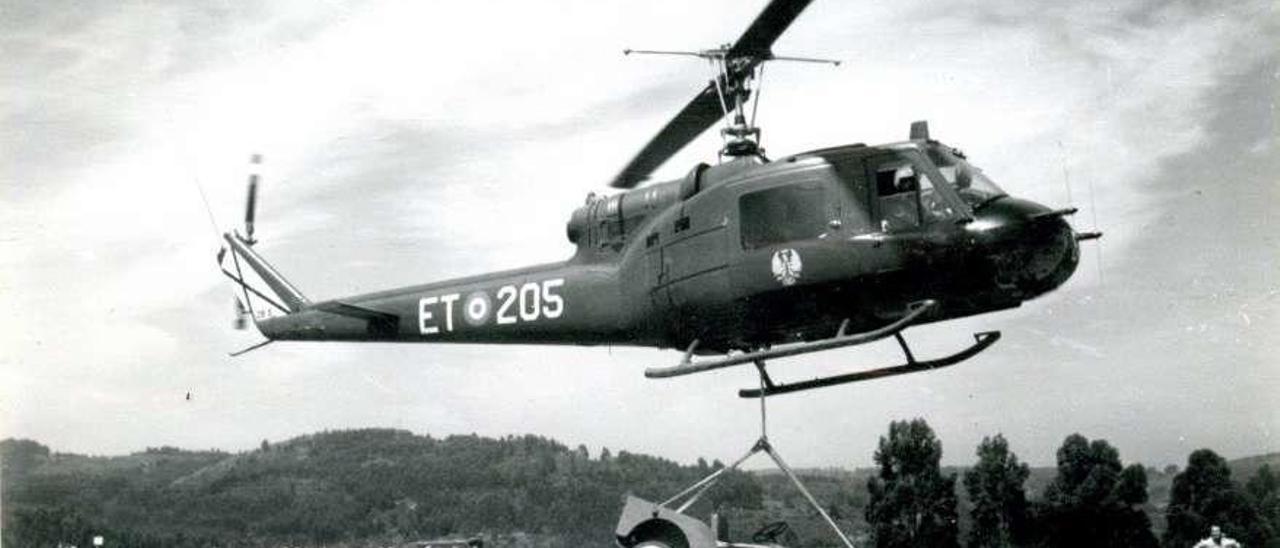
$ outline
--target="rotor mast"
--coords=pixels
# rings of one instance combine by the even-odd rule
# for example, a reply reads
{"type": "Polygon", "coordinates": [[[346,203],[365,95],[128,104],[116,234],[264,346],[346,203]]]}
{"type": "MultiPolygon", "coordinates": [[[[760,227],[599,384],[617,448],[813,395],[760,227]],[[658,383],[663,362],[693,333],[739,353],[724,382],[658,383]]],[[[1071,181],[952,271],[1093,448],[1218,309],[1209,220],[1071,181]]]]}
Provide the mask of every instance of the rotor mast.
{"type": "Polygon", "coordinates": [[[760,146],[760,129],[755,123],[759,100],[759,89],[763,83],[764,65],[765,61],[790,61],[829,64],[839,67],[841,60],[802,57],[776,56],[770,51],[756,52],[738,51],[732,44],[723,44],[720,48],[697,51],[624,49],[624,55],[637,54],[699,57],[706,60],[715,67],[717,74],[708,84],[708,89],[714,89],[719,103],[721,114],[726,120],[726,124],[720,131],[724,144],[720,152],[721,157],[757,156],[763,158],[764,151],[760,146]],[[751,117],[747,117],[745,112],[748,102],[751,106],[751,117]],[[756,92],[753,97],[753,82],[756,92]]]}

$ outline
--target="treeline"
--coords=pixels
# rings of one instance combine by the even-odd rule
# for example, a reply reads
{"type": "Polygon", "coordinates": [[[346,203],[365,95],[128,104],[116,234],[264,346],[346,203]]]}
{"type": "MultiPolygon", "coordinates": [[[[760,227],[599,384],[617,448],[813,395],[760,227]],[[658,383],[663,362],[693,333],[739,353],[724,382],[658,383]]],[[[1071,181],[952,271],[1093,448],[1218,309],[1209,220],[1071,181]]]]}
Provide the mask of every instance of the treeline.
{"type": "MultiPolygon", "coordinates": [[[[381,429],[329,432],[302,437],[239,454],[156,448],[124,457],[91,457],[55,453],[31,440],[0,441],[4,546],[91,545],[92,535],[104,535],[112,546],[386,546],[419,539],[479,535],[523,545],[562,546],[612,546],[612,532],[624,492],[660,501],[724,465],[718,462],[681,465],[664,459],[604,449],[595,455],[536,435],[495,439],[472,436],[433,437],[381,429]]],[[[1192,453],[1184,469],[1162,473],[1124,462],[1108,442],[1071,434],[1057,451],[1057,469],[1033,473],[999,434],[977,446],[975,465],[963,470],[941,468],[942,444],[924,420],[893,422],[874,453],[875,470],[808,472],[804,480],[824,507],[861,546],[1064,546],[1158,546],[1190,548],[1215,524],[1249,548],[1280,545],[1280,484],[1265,463],[1242,485],[1235,481],[1227,462],[1208,449],[1192,453]],[[1156,491],[1168,504],[1158,512],[1149,497],[1148,473],[1161,480],[1156,491]],[[1153,531],[1151,515],[1167,523],[1159,539],[1153,531]]],[[[828,546],[834,538],[782,475],[732,473],[689,513],[704,518],[717,506],[728,519],[734,539],[745,540],[765,522],[786,519],[796,534],[790,546],[828,546]]]]}
{"type": "Polygon", "coordinates": [[[1024,486],[1030,472],[1000,435],[983,439],[976,451],[978,462],[963,473],[962,485],[969,502],[969,530],[962,538],[959,529],[957,474],[945,474],[940,465],[942,445],[924,420],[892,422],[888,434],[882,437],[874,456],[878,469],[867,485],[870,497],[864,513],[874,545],[881,548],[932,547],[991,547],[1030,546],[1051,548],[1100,547],[1147,547],[1190,548],[1207,536],[1212,525],[1220,526],[1228,536],[1249,547],[1280,547],[1280,484],[1268,465],[1262,465],[1243,487],[1232,479],[1227,462],[1208,448],[1191,453],[1186,467],[1174,476],[1165,516],[1167,525],[1162,539],[1157,539],[1145,509],[1148,502],[1147,471],[1140,465],[1122,463],[1118,450],[1104,440],[1090,440],[1078,434],[1069,435],[1058,450],[1056,474],[1038,499],[1030,500],[1024,486]]]}

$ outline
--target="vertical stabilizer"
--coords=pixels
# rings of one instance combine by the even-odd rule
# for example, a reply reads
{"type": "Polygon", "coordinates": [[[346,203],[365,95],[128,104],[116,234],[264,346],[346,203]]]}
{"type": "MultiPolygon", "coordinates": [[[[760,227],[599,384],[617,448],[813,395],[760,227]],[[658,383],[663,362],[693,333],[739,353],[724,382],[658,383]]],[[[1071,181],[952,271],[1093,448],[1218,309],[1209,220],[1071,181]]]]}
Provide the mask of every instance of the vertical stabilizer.
{"type": "MultiPolygon", "coordinates": [[[[246,291],[276,307],[285,313],[295,312],[309,305],[310,301],[304,296],[272,266],[248,245],[248,241],[235,233],[228,233],[223,236],[229,247],[233,271],[228,271],[224,264],[223,270],[246,291]],[[248,267],[264,287],[255,287],[250,278],[242,267],[241,263],[248,267]]],[[[246,296],[252,312],[254,298],[246,296]]],[[[220,262],[223,257],[224,253],[220,255],[220,262]]]]}

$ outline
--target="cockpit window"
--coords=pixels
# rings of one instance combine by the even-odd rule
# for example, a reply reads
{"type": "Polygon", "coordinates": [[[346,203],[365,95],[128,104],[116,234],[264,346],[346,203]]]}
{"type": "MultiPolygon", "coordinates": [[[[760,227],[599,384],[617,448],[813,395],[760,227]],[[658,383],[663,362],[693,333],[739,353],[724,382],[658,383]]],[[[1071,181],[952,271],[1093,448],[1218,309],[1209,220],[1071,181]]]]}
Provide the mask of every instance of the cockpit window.
{"type": "Polygon", "coordinates": [[[917,165],[918,157],[914,159],[909,155],[902,155],[886,161],[882,160],[874,168],[874,176],[879,204],[882,231],[894,231],[908,229],[953,216],[954,212],[938,192],[936,182],[923,167],[917,165]]]}
{"type": "Polygon", "coordinates": [[[972,206],[987,202],[1006,194],[978,168],[969,163],[963,156],[942,145],[932,144],[926,148],[929,158],[947,181],[952,184],[963,199],[972,206]]]}
{"type": "Polygon", "coordinates": [[[886,197],[913,191],[915,186],[916,175],[911,165],[899,165],[880,168],[876,174],[877,191],[879,196],[886,197]]]}

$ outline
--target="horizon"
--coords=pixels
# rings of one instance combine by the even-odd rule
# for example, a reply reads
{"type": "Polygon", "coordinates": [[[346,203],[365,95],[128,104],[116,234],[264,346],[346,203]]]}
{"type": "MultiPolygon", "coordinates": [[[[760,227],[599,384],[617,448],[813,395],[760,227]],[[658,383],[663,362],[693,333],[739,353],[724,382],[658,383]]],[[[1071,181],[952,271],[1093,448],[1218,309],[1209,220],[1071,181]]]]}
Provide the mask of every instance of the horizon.
{"type": "MultiPolygon", "coordinates": [[[[572,450],[580,445],[586,447],[590,458],[599,459],[603,450],[607,448],[614,457],[623,452],[667,460],[680,465],[694,465],[700,460],[712,462],[725,460],[717,457],[698,456],[686,461],[672,458],[664,455],[633,451],[626,448],[593,447],[584,443],[575,443],[534,433],[514,433],[498,436],[486,436],[475,433],[452,433],[440,436],[405,429],[371,426],[310,432],[276,440],[263,439],[253,446],[239,449],[182,447],[166,445],[148,446],[122,453],[106,454],[64,452],[37,439],[4,437],[0,441],[31,441],[48,448],[51,454],[79,456],[90,458],[117,458],[149,453],[157,450],[174,449],[186,452],[212,452],[235,456],[261,451],[261,445],[264,441],[271,447],[308,437],[347,432],[376,430],[395,432],[406,432],[416,437],[427,437],[438,440],[445,440],[451,437],[468,437],[473,436],[498,441],[511,437],[531,436],[544,438],[572,450]]],[[[873,463],[852,466],[836,464],[795,468],[804,471],[833,470],[851,472],[874,470],[877,466],[873,463]]],[[[1210,447],[1196,449],[1210,449],[1230,463],[1253,459],[1280,456],[1280,449],[1245,455],[1225,455],[1210,447]]],[[[1123,448],[1115,447],[1121,452],[1123,464],[1141,464],[1144,468],[1162,471],[1172,464],[1180,471],[1187,465],[1186,458],[1182,462],[1150,463],[1123,459],[1123,448]]],[[[745,462],[741,469],[753,472],[779,472],[767,459],[752,459],[745,462]],[[747,466],[753,463],[764,465],[758,468],[747,466]]],[[[1057,462],[1043,463],[1028,462],[1021,457],[1016,447],[1010,446],[1010,450],[1019,461],[1034,469],[1052,469],[1057,467],[1057,462]]],[[[941,468],[968,468],[972,463],[942,463],[941,468]]],[[[941,440],[945,454],[947,447],[945,440],[941,440]]],[[[1092,442],[1102,438],[1089,438],[1092,442]]],[[[1232,478],[1241,481],[1245,478],[1232,478]]]]}

